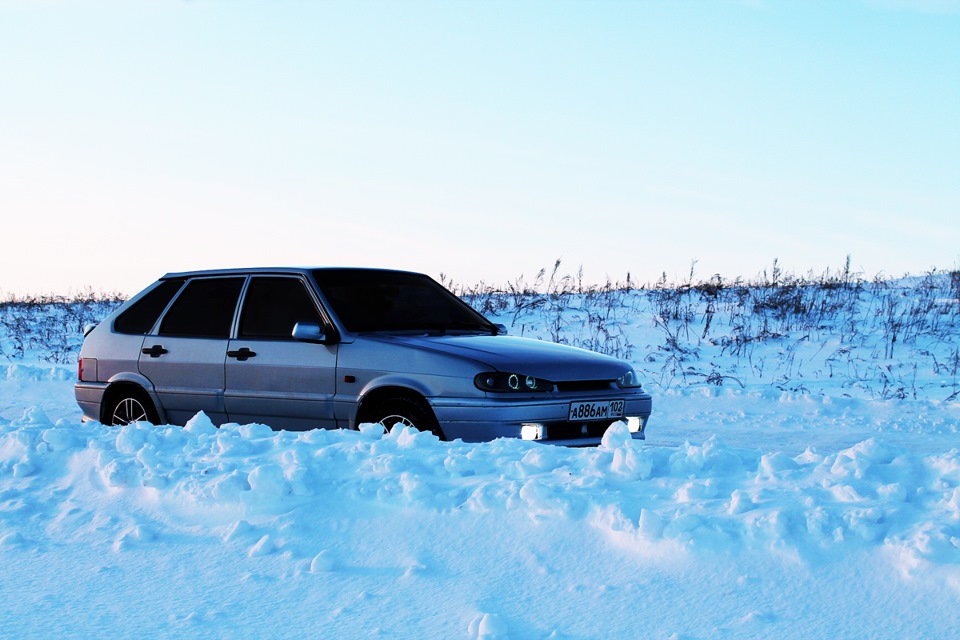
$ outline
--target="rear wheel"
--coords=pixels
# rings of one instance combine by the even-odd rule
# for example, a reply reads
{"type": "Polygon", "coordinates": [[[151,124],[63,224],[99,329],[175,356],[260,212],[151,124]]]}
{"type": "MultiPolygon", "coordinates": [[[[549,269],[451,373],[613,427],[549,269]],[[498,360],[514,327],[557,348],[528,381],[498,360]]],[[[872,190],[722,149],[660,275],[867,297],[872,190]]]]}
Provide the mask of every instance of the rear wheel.
{"type": "Polygon", "coordinates": [[[146,393],[135,387],[125,387],[112,393],[103,413],[103,423],[107,425],[121,426],[140,421],[144,421],[157,424],[159,419],[152,403],[146,393]]]}
{"type": "Polygon", "coordinates": [[[439,425],[429,406],[424,401],[412,398],[393,398],[378,403],[368,415],[369,422],[381,423],[388,433],[395,427],[412,427],[421,431],[428,431],[437,435],[440,439],[444,439],[442,430],[439,425]]]}

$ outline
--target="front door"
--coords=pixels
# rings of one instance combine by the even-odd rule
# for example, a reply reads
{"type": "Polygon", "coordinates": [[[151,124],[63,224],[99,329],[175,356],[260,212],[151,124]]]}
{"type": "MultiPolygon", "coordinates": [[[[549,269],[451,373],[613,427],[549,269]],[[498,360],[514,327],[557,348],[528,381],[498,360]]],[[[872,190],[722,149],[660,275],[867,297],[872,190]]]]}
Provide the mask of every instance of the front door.
{"type": "Polygon", "coordinates": [[[315,302],[302,278],[294,276],[252,276],[245,292],[236,337],[229,342],[225,370],[225,405],[230,421],[240,423],[261,422],[278,429],[300,430],[337,427],[332,410],[336,383],[337,346],[302,342],[292,339],[293,327],[298,323],[326,326],[315,302]]]}

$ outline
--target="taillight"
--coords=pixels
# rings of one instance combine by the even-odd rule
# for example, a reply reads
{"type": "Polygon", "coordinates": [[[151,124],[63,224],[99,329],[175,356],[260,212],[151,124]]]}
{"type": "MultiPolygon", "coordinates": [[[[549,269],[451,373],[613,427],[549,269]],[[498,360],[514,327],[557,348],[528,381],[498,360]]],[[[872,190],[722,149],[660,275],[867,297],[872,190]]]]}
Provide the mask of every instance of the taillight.
{"type": "Polygon", "coordinates": [[[83,362],[82,358],[78,358],[78,362],[77,379],[79,381],[83,381],[83,362]]]}

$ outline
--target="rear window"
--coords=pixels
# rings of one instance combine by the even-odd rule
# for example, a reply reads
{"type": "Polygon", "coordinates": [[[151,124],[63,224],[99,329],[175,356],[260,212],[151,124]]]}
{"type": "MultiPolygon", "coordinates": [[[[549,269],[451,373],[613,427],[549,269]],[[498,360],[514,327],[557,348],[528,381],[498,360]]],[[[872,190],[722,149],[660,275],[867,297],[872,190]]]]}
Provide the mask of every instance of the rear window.
{"type": "Polygon", "coordinates": [[[183,284],[183,279],[164,281],[133,304],[114,321],[114,331],[125,334],[138,335],[145,335],[152,329],[163,310],[183,284]]]}
{"type": "Polygon", "coordinates": [[[191,280],[162,319],[159,335],[213,338],[229,338],[234,314],[244,278],[210,278],[191,280]]]}

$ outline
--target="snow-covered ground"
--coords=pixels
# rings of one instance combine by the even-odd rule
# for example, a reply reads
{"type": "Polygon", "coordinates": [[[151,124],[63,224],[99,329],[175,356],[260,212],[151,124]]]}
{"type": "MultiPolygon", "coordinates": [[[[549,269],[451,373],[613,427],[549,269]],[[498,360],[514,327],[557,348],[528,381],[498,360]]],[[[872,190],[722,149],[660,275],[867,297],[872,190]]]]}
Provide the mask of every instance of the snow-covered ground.
{"type": "MultiPolygon", "coordinates": [[[[185,428],[140,424],[117,429],[82,422],[72,394],[75,366],[43,362],[35,355],[0,365],[0,638],[102,637],[237,638],[953,638],[960,622],[960,404],[947,398],[957,384],[942,366],[958,344],[952,329],[878,352],[885,337],[833,344],[834,334],[788,333],[731,351],[731,341],[700,339],[704,316],[698,314],[695,343],[671,342],[650,311],[635,304],[604,318],[606,334],[621,335],[633,361],[647,372],[655,402],[646,442],[633,442],[623,428],[613,427],[597,449],[565,449],[518,441],[466,444],[411,431],[385,434],[374,424],[358,431],[275,432],[263,425],[213,425],[201,414],[185,428]],[[877,365],[908,392],[886,393],[883,376],[859,375],[877,365]]],[[[544,335],[543,305],[492,315],[517,334],[544,335]]],[[[561,313],[570,326],[588,326],[574,303],[561,313]]]]}

